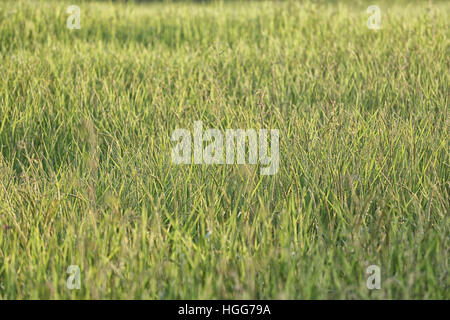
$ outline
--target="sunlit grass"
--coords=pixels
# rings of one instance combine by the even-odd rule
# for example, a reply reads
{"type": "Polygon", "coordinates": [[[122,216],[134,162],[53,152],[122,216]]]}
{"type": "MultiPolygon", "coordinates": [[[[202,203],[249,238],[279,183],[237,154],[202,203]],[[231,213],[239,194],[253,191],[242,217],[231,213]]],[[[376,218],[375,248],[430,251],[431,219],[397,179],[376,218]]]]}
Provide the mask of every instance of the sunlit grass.
{"type": "Polygon", "coordinates": [[[6,299],[31,298],[166,298],[265,298],[294,299],[351,298],[426,298],[449,299],[449,116],[449,2],[380,2],[383,29],[376,31],[366,28],[368,2],[323,3],[275,2],[196,4],[122,4],[81,2],[81,30],[66,29],[68,1],[1,1],[0,14],[0,297],[6,299]],[[192,129],[196,119],[211,128],[271,128],[280,130],[280,171],[274,176],[260,176],[258,168],[252,165],[180,166],[171,163],[171,135],[175,128],[192,129]],[[366,286],[366,267],[373,263],[381,267],[382,289],[370,291],[366,286]],[[80,266],[82,290],[67,290],[67,266],[80,266]]]}

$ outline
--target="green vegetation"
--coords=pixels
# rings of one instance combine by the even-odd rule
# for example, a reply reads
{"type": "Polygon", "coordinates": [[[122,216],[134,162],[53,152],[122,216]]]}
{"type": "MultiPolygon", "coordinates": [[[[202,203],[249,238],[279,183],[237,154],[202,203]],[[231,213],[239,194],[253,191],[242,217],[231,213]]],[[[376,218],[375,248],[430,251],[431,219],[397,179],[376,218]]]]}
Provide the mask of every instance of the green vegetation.
{"type": "Polygon", "coordinates": [[[380,1],[382,30],[374,31],[366,27],[368,2],[310,2],[136,3],[39,1],[1,1],[0,14],[0,298],[163,299],[181,298],[376,299],[449,299],[449,138],[449,2],[400,2],[380,1]],[[275,176],[261,176],[256,165],[174,165],[171,160],[171,133],[177,128],[192,129],[195,120],[202,120],[206,128],[280,129],[280,169],[275,176]],[[381,267],[382,289],[368,291],[366,267],[373,264],[381,267]],[[66,8],[73,3],[81,7],[81,30],[68,30],[66,8]],[[66,286],[68,265],[81,267],[81,290],[69,290],[66,286]]]}

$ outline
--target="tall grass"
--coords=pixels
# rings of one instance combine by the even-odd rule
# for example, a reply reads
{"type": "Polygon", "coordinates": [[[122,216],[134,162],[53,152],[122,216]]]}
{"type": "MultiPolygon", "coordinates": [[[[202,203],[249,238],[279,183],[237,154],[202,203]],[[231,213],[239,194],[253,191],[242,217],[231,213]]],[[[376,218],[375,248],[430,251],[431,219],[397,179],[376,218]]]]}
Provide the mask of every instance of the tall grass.
{"type": "Polygon", "coordinates": [[[0,299],[44,298],[169,299],[175,298],[384,299],[449,299],[449,92],[449,2],[378,2],[382,13],[382,30],[374,31],[366,28],[368,2],[224,2],[201,4],[77,2],[81,9],[81,30],[66,29],[68,1],[3,1],[0,10],[0,299]],[[280,170],[275,176],[260,176],[258,167],[250,165],[176,165],[171,162],[171,133],[177,128],[191,128],[197,119],[212,128],[275,128],[280,130],[280,170]],[[373,263],[381,267],[382,289],[368,291],[366,268],[373,263]],[[78,265],[81,271],[81,290],[67,290],[67,266],[78,265]]]}

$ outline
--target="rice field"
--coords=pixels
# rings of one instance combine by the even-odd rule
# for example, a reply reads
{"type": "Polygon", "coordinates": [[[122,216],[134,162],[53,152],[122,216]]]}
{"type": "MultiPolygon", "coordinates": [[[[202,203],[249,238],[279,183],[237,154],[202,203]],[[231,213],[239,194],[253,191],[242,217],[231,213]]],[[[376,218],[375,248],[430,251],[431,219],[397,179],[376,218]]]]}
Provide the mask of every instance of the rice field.
{"type": "Polygon", "coordinates": [[[153,2],[4,0],[0,4],[0,299],[450,299],[449,260],[450,171],[449,166],[449,1],[285,1],[153,2]],[[273,174],[261,174],[262,163],[173,163],[174,131],[181,128],[193,133],[196,121],[223,133],[230,129],[279,130],[279,165],[273,174]],[[380,7],[380,30],[368,28],[369,5],[380,7]],[[368,266],[379,266],[380,289],[368,287],[368,266]],[[79,7],[79,28],[68,28],[78,23],[67,10],[72,4],[79,7]]]}

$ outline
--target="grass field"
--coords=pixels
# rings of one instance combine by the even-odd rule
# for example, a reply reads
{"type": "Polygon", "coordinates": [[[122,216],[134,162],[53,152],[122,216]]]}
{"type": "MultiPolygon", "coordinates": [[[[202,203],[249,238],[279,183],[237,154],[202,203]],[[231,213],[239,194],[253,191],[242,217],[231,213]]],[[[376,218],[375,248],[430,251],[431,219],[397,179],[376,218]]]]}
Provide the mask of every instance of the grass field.
{"type": "Polygon", "coordinates": [[[449,100],[449,1],[303,2],[138,3],[72,1],[0,1],[0,299],[168,299],[177,298],[272,299],[450,299],[449,280],[449,100]],[[177,128],[191,129],[198,119],[208,128],[267,128],[280,130],[280,163],[277,175],[260,175],[258,165],[175,165],[171,158],[171,133],[177,128]],[[81,8],[81,30],[68,30],[66,8],[73,3],[81,8]],[[368,29],[366,8],[373,3],[381,8],[381,30],[368,29]],[[366,267],[377,264],[381,271],[381,290],[368,290],[366,267]],[[66,285],[69,265],[80,267],[81,290],[69,290],[66,285]]]}

